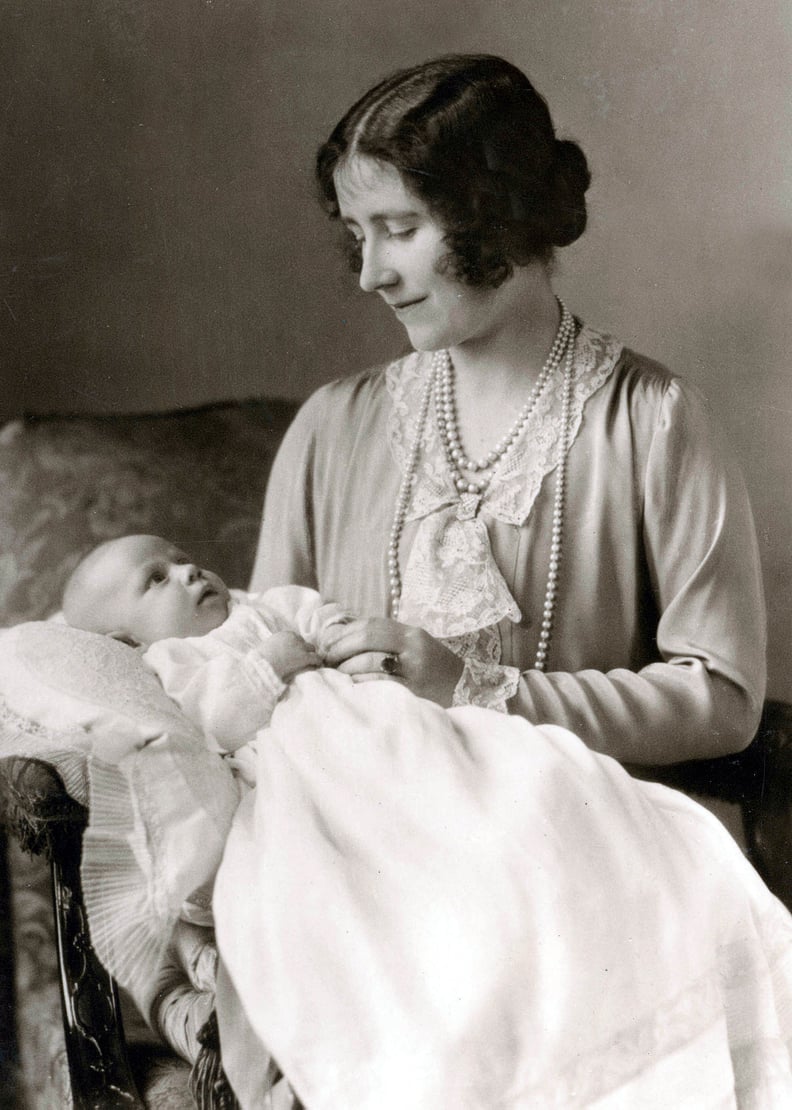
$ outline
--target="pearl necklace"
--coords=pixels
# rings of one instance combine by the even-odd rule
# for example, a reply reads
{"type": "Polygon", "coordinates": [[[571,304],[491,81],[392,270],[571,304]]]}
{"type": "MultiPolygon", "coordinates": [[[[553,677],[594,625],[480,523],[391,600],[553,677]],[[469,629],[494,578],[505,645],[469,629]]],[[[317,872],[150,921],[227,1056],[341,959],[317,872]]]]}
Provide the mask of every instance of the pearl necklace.
{"type": "MultiPolygon", "coordinates": [[[[558,593],[559,569],[561,561],[567,470],[567,457],[571,440],[571,406],[573,381],[574,321],[562,304],[562,320],[551,353],[540,374],[545,379],[540,386],[538,380],[516,423],[486,460],[498,452],[495,461],[486,465],[491,471],[516,440],[526,423],[550,377],[550,371],[544,373],[555,350],[554,371],[564,358],[564,372],[559,433],[559,448],[551,530],[551,545],[540,635],[533,668],[543,672],[546,667],[558,593]],[[563,343],[558,345],[563,330],[563,343]],[[571,324],[564,324],[568,315],[571,324]]],[[[435,352],[421,399],[412,442],[399,490],[389,539],[387,556],[392,618],[398,621],[402,587],[399,559],[400,543],[414,484],[416,480],[419,456],[430,404],[434,393],[437,410],[436,384],[449,357],[448,351],[435,352]]],[[[457,490],[480,496],[489,480],[477,491],[470,490],[468,481],[462,491],[451,466],[457,490]]]]}
{"type": "Polygon", "coordinates": [[[475,461],[465,455],[457,425],[452,363],[448,351],[438,352],[438,370],[435,381],[435,410],[438,429],[455,485],[459,492],[480,496],[488,486],[495,467],[518,439],[531,416],[548,382],[558,369],[574,329],[574,321],[566,306],[559,302],[561,309],[561,319],[551,350],[529,395],[512,426],[487,456],[475,461]],[[470,479],[465,476],[464,470],[480,476],[476,479],[470,479]]]}

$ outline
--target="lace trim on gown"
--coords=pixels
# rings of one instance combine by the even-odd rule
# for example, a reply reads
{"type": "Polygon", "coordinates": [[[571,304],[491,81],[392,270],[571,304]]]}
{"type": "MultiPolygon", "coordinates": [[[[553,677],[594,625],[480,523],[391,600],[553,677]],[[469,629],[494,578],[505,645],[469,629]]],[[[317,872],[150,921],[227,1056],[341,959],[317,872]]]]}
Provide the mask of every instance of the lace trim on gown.
{"type": "Polygon", "coordinates": [[[35,759],[51,765],[59,774],[69,796],[82,805],[88,805],[88,793],[86,766],[91,743],[89,736],[81,729],[68,729],[61,732],[49,729],[20,715],[0,695],[0,758],[15,757],[35,759]]]}
{"type": "Polygon", "coordinates": [[[741,1019],[726,1024],[732,1068],[732,1077],[724,1076],[724,1086],[731,1087],[739,1105],[753,1108],[784,1105],[790,1096],[790,1046],[778,1032],[780,1008],[782,1015],[791,1000],[789,992],[792,932],[789,916],[778,902],[756,914],[753,931],[717,950],[711,963],[677,995],[640,1020],[629,1023],[612,1041],[560,1070],[554,1082],[523,1092],[533,1109],[554,1110],[563,1106],[588,1106],[609,1095],[622,1096],[632,1081],[648,1070],[646,1061],[657,1060],[659,1067],[671,1056],[700,1055],[693,1046],[724,1021],[724,1015],[742,1014],[741,1019]]]}
{"type": "Polygon", "coordinates": [[[24,756],[51,764],[60,774],[71,797],[89,806],[88,826],[84,833],[81,875],[91,937],[99,959],[131,994],[141,1014],[149,1015],[173,928],[186,900],[215,877],[240,792],[224,759],[206,749],[202,736],[170,700],[136,651],[109,638],[48,622],[33,622],[5,630],[0,638],[0,756],[24,756]]]}
{"type": "MultiPolygon", "coordinates": [[[[559,428],[564,378],[557,374],[540,398],[517,443],[502,460],[481,499],[480,514],[458,494],[452,480],[431,408],[424,430],[422,446],[406,520],[418,523],[403,573],[400,619],[426,629],[466,660],[466,668],[455,693],[454,704],[476,704],[505,711],[507,701],[516,692],[519,675],[517,668],[500,666],[500,637],[496,626],[504,619],[519,622],[522,614],[493,557],[485,517],[518,527],[527,521],[545,477],[559,464],[559,428]]],[[[402,472],[414,439],[421,402],[430,365],[429,355],[418,352],[390,364],[385,375],[392,406],[387,425],[391,450],[402,472]]],[[[623,350],[621,342],[584,326],[578,331],[575,342],[569,445],[579,433],[586,401],[609,379],[623,350]]]]}

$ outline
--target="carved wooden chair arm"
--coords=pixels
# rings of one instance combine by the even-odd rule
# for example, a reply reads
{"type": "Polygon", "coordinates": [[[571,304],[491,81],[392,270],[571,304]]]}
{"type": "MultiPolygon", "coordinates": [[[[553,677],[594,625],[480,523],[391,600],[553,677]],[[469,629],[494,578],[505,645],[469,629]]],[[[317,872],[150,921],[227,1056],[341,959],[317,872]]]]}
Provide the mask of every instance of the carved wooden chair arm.
{"type": "MultiPolygon", "coordinates": [[[[51,869],[57,952],[66,1050],[75,1110],[145,1110],[146,1105],[135,1080],[128,1054],[117,985],[98,959],[91,944],[83,898],[80,873],[82,838],[88,811],[69,797],[58,774],[48,765],[26,758],[0,760],[0,789],[6,821],[26,850],[49,859],[51,869]]],[[[190,1092],[199,1110],[238,1110],[238,1104],[222,1070],[216,1024],[210,1019],[198,1034],[201,1047],[190,1078],[190,1092]]]]}
{"type": "Polygon", "coordinates": [[[122,1107],[144,1110],[144,1103],[138,1091],[129,1062],[117,986],[97,958],[92,948],[83,904],[80,871],[82,837],[87,815],[85,809],[68,796],[58,775],[49,766],[34,760],[17,758],[0,763],[0,783],[6,820],[25,850],[50,860],[55,928],[65,1042],[75,1110],[115,1110],[122,1107]]]}

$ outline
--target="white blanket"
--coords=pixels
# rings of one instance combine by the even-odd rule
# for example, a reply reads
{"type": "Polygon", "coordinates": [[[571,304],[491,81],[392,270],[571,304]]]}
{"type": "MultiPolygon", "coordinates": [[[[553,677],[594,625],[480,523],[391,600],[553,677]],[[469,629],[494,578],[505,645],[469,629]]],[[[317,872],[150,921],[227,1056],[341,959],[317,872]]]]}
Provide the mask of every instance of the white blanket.
{"type": "Polygon", "coordinates": [[[309,1110],[489,1110],[595,1107],[599,1110],[738,1107],[765,1110],[792,1106],[792,918],[769,893],[715,817],[674,791],[632,780],[613,760],[592,753],[570,732],[479,709],[442,710],[390,682],[355,685],[334,672],[301,675],[279,707],[259,745],[258,784],[237,811],[215,888],[214,906],[219,947],[228,978],[218,998],[224,1065],[246,1109],[263,1106],[262,1079],[270,1051],[309,1110]]]}

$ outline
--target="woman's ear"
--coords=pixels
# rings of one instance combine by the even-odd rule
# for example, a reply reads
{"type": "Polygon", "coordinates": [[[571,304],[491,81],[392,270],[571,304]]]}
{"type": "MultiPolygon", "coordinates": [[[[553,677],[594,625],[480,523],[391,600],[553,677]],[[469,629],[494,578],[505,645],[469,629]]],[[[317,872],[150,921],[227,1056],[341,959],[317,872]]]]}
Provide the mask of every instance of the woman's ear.
{"type": "Polygon", "coordinates": [[[128,633],[118,631],[109,633],[110,637],[115,639],[133,648],[137,648],[143,645],[128,633]]]}

